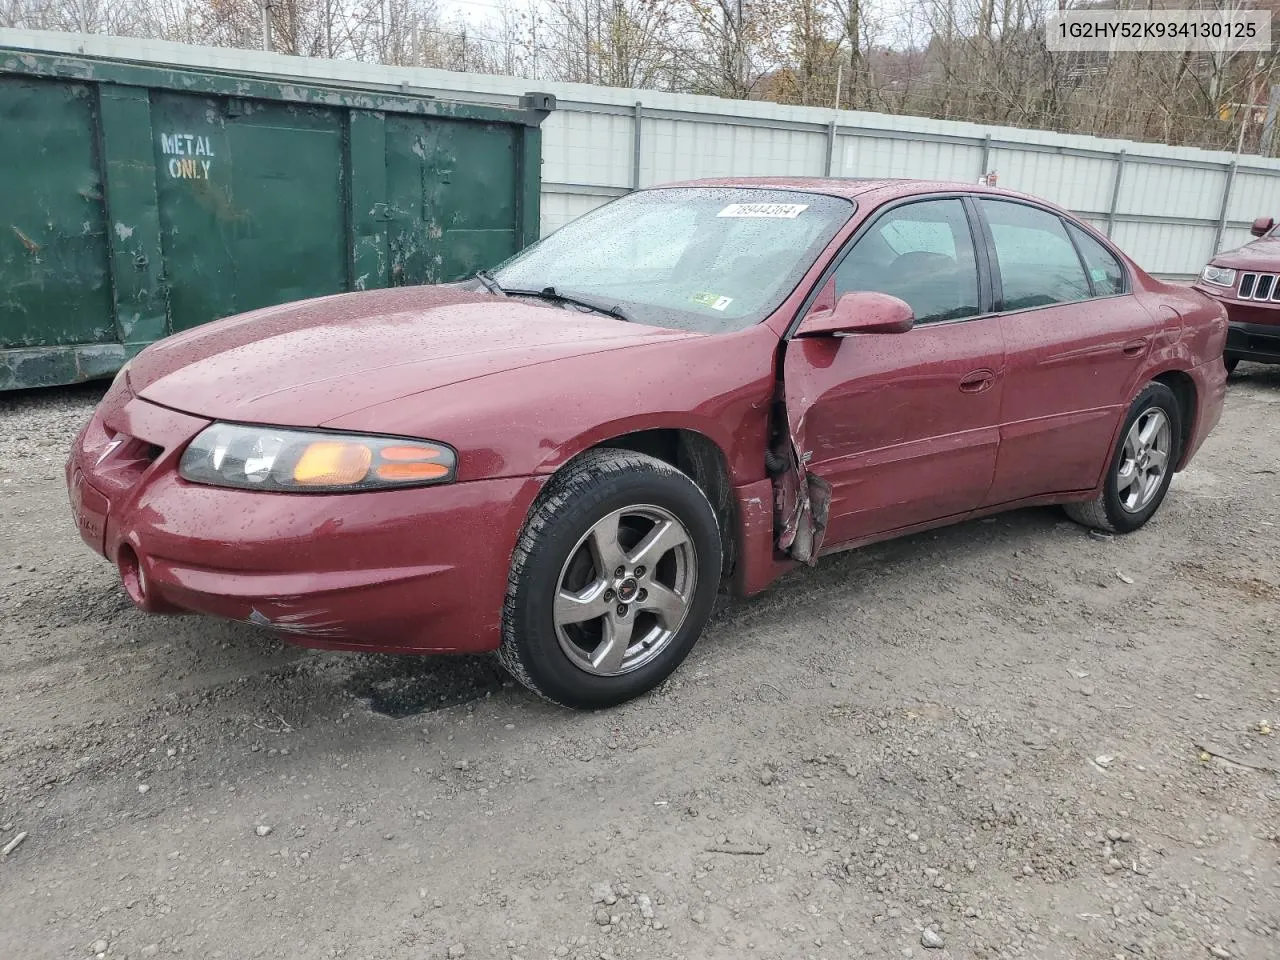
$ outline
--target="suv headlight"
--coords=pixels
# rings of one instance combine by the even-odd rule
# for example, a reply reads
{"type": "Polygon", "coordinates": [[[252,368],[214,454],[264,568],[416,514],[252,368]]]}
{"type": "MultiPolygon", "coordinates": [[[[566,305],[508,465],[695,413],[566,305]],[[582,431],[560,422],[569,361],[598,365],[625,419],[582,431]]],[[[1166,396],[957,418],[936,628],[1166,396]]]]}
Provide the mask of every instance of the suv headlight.
{"type": "Polygon", "coordinates": [[[349,492],[448,483],[455,478],[457,453],[445,444],[417,439],[300,430],[216,422],[197,435],[184,452],[179,465],[180,476],[191,482],[226,487],[283,492],[349,492]]]}
{"type": "Polygon", "coordinates": [[[1234,287],[1236,276],[1236,270],[1229,268],[1218,267],[1211,264],[1205,266],[1200,277],[1207,283],[1225,287],[1234,287]]]}

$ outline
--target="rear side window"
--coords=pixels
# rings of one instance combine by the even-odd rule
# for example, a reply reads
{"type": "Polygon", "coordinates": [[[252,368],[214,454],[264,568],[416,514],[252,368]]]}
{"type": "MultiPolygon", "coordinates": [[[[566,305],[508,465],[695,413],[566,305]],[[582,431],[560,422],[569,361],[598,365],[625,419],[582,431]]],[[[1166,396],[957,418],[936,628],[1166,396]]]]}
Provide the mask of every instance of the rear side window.
{"type": "Polygon", "coordinates": [[[1003,310],[1011,311],[1087,299],[1092,295],[1081,262],[1060,218],[1048,212],[1019,203],[984,199],[979,201],[989,222],[999,269],[1003,295],[1003,310]]]}
{"type": "Polygon", "coordinates": [[[883,214],[849,252],[835,273],[837,297],[851,291],[872,291],[886,293],[904,300],[913,308],[917,322],[923,323],[974,316],[978,313],[977,267],[969,224],[961,201],[954,198],[910,203],[883,214]]]}
{"type": "Polygon", "coordinates": [[[1098,241],[1073,224],[1068,223],[1068,229],[1075,241],[1094,285],[1094,291],[1097,296],[1110,296],[1124,292],[1124,271],[1116,257],[1098,241]]]}

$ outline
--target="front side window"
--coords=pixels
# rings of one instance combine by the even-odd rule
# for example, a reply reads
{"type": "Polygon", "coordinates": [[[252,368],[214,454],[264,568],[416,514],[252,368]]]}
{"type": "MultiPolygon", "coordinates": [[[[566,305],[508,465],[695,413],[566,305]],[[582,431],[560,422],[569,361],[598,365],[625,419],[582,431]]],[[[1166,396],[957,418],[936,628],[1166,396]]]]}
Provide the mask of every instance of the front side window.
{"type": "Polygon", "coordinates": [[[977,268],[971,232],[962,202],[956,198],[912,202],[881,215],[857,242],[837,268],[835,276],[837,297],[852,291],[872,291],[886,293],[905,301],[912,307],[918,324],[974,316],[979,312],[977,268]]]}
{"type": "Polygon", "coordinates": [[[1113,253],[1091,236],[1073,224],[1068,223],[1068,228],[1077,246],[1084,261],[1097,296],[1110,296],[1123,293],[1125,285],[1125,273],[1120,263],[1113,253]]]}
{"type": "Polygon", "coordinates": [[[999,270],[1003,296],[1002,310],[1011,311],[1087,299],[1092,294],[1080,260],[1060,218],[1053,214],[1021,203],[981,199],[980,203],[989,223],[999,270]]]}
{"type": "Polygon", "coordinates": [[[743,188],[668,188],[643,191],[620,198],[577,219],[493,270],[493,278],[506,290],[540,291],[552,288],[559,294],[589,298],[594,303],[620,306],[629,318],[645,324],[709,333],[735,331],[764,320],[785,299],[855,209],[850,200],[796,191],[743,188]]]}

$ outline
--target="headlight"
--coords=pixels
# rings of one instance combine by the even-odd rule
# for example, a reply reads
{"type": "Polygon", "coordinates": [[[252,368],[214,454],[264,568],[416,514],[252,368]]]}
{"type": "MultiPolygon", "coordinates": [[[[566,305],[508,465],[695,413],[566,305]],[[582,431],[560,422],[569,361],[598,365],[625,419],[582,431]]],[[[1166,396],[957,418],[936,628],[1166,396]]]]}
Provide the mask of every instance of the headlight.
{"type": "Polygon", "coordinates": [[[1207,283],[1227,287],[1235,286],[1236,273],[1234,269],[1219,267],[1211,264],[1204,267],[1201,277],[1207,283]]]}
{"type": "Polygon", "coordinates": [[[215,422],[197,435],[181,457],[179,472],[185,480],[210,485],[282,492],[336,492],[408,487],[450,482],[455,478],[456,452],[446,444],[416,439],[296,430],[215,422]]]}

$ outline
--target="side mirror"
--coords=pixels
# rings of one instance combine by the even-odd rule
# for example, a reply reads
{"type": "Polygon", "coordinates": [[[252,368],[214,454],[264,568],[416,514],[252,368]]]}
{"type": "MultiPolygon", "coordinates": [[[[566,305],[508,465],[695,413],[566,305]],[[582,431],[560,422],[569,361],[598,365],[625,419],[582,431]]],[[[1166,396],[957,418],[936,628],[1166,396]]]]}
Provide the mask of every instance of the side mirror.
{"type": "Polygon", "coordinates": [[[796,336],[831,336],[858,333],[903,333],[912,329],[914,322],[913,309],[905,301],[884,293],[869,291],[856,291],[842,295],[832,309],[815,311],[806,316],[796,332],[796,336]]]}
{"type": "Polygon", "coordinates": [[[1251,234],[1256,237],[1264,237],[1273,227],[1275,222],[1272,217],[1258,217],[1253,223],[1251,227],[1251,234]]]}

